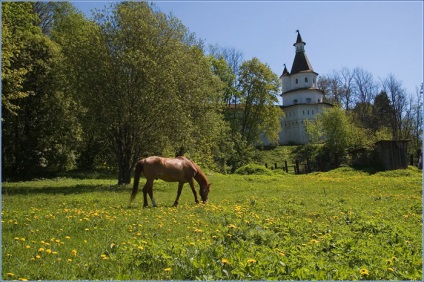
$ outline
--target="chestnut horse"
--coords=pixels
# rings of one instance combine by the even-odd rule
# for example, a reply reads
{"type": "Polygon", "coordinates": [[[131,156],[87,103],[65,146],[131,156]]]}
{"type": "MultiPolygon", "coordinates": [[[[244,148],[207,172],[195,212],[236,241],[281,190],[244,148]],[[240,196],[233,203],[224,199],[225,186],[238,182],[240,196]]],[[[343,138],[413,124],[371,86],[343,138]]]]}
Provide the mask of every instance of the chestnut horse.
{"type": "Polygon", "coordinates": [[[184,184],[188,182],[193,192],[196,204],[199,202],[193,182],[193,178],[199,183],[200,187],[199,192],[203,203],[206,203],[208,199],[208,194],[210,190],[210,184],[205,175],[195,163],[184,157],[170,158],[164,158],[154,156],[156,157],[148,157],[137,162],[135,169],[133,189],[130,200],[130,204],[134,199],[138,190],[140,176],[142,172],[147,180],[143,189],[144,203],[144,207],[148,207],[147,195],[148,193],[154,207],[158,206],[157,205],[153,197],[153,181],[156,179],[160,179],[169,182],[179,182],[177,196],[174,203],[174,207],[178,205],[178,201],[184,184]]]}

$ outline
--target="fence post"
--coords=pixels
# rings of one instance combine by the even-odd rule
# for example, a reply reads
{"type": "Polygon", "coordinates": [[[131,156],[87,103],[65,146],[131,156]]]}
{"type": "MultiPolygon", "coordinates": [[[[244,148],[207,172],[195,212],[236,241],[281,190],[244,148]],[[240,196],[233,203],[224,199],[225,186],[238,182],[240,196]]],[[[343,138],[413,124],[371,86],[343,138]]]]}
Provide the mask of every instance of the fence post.
{"type": "Polygon", "coordinates": [[[266,163],[265,162],[265,167],[268,168],[268,164],[266,163]]]}
{"type": "Polygon", "coordinates": [[[274,164],[275,168],[276,170],[277,168],[277,163],[274,164]]]}
{"type": "Polygon", "coordinates": [[[299,163],[297,159],[296,158],[295,165],[295,174],[300,174],[299,165],[299,163]]]}
{"type": "Polygon", "coordinates": [[[288,166],[287,161],[283,161],[285,162],[285,170],[287,174],[288,172],[288,166]]]}
{"type": "Polygon", "coordinates": [[[310,173],[311,171],[310,163],[309,158],[306,159],[307,165],[306,163],[307,169],[307,173],[310,173]]]}

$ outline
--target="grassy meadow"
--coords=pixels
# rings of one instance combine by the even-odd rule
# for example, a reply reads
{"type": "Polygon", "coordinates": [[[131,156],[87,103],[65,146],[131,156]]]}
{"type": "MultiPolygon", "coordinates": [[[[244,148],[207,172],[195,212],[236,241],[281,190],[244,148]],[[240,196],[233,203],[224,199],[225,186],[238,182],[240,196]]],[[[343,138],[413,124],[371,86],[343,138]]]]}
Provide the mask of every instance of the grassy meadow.
{"type": "Polygon", "coordinates": [[[2,184],[2,280],[9,280],[122,280],[260,280],[264,279],[299,280],[422,280],[422,172],[413,168],[369,175],[346,167],[329,172],[304,175],[273,174],[269,175],[233,175],[207,174],[212,186],[208,204],[195,204],[188,183],[184,187],[178,208],[171,207],[177,193],[177,184],[155,181],[154,194],[159,208],[142,208],[142,193],[138,194],[135,203],[129,208],[130,186],[116,186],[113,179],[72,179],[66,178],[2,184]]]}

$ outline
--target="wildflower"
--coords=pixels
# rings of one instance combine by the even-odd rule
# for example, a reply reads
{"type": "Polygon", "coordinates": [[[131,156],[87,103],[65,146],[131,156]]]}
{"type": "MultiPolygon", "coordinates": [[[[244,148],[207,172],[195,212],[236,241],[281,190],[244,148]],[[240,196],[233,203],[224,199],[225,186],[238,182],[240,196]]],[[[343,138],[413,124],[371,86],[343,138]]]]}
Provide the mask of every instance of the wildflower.
{"type": "Polygon", "coordinates": [[[169,268],[165,268],[164,270],[165,272],[169,272],[173,269],[169,268]]]}
{"type": "Polygon", "coordinates": [[[226,259],[224,258],[221,260],[222,264],[227,264],[230,262],[226,259]]]}
{"type": "Polygon", "coordinates": [[[24,278],[19,278],[20,281],[28,281],[28,279],[24,278]]]}
{"type": "Polygon", "coordinates": [[[24,247],[27,249],[29,249],[32,248],[28,245],[24,247]]]}
{"type": "Polygon", "coordinates": [[[59,253],[57,251],[53,251],[52,253],[53,255],[57,255],[59,253]]]}
{"type": "Polygon", "coordinates": [[[145,249],[141,246],[136,247],[139,249],[137,250],[141,250],[145,249]]]}
{"type": "Polygon", "coordinates": [[[50,254],[51,253],[52,253],[51,249],[46,249],[46,253],[50,254]]]}
{"type": "Polygon", "coordinates": [[[38,252],[44,252],[44,248],[40,248],[39,247],[38,252]]]}
{"type": "Polygon", "coordinates": [[[9,277],[13,277],[16,275],[13,273],[7,273],[7,276],[9,277]]]}
{"type": "Polygon", "coordinates": [[[103,254],[101,256],[102,261],[103,260],[108,260],[109,258],[107,255],[103,254]]]}
{"type": "Polygon", "coordinates": [[[248,259],[247,262],[252,264],[257,262],[255,261],[257,260],[252,259],[248,259]]]}
{"type": "Polygon", "coordinates": [[[72,259],[70,258],[66,261],[71,262],[72,262],[72,259]]]}
{"type": "Polygon", "coordinates": [[[65,239],[70,239],[72,237],[68,236],[65,236],[65,239]]]}
{"type": "Polygon", "coordinates": [[[42,257],[40,255],[36,255],[35,257],[36,259],[40,259],[42,257]]]}
{"type": "Polygon", "coordinates": [[[365,276],[369,275],[369,271],[368,270],[363,268],[364,269],[360,269],[360,273],[361,275],[365,276]]]}
{"type": "Polygon", "coordinates": [[[388,268],[389,271],[394,272],[394,269],[392,268],[388,268]]]}
{"type": "Polygon", "coordinates": [[[229,224],[231,225],[228,225],[228,228],[233,229],[237,227],[233,224],[229,224]]]}
{"type": "Polygon", "coordinates": [[[75,257],[77,253],[77,252],[74,248],[71,253],[73,257],[74,256],[75,257]]]}

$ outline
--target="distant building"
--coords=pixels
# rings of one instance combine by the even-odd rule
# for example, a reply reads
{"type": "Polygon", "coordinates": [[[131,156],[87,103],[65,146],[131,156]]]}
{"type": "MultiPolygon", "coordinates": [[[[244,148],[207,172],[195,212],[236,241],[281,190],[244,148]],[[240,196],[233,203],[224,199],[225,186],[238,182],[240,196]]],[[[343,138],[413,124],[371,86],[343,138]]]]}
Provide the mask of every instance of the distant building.
{"type": "Polygon", "coordinates": [[[306,43],[303,41],[299,31],[297,31],[297,40],[294,44],[296,52],[290,73],[285,65],[282,75],[280,77],[282,84],[282,93],[281,95],[283,102],[281,107],[286,116],[282,119],[282,130],[279,135],[279,145],[291,145],[306,144],[310,141],[305,129],[304,121],[314,119],[316,115],[322,112],[326,108],[332,107],[331,104],[323,102],[323,91],[317,88],[317,78],[318,74],[313,69],[305,53],[305,47],[306,43]]]}

